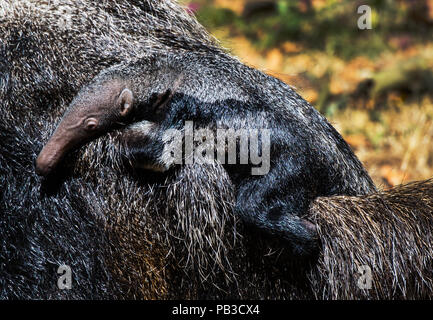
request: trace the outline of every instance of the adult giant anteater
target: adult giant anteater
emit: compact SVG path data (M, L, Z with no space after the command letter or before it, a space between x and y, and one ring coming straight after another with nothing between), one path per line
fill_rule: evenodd
M125 130L118 129L100 137L72 154L58 167L56 175L41 180L35 173L34 159L54 130L58 120L77 94L101 71L116 65L158 57L168 60L189 61L184 57L201 55L234 71L242 70L242 65L221 49L196 21L172 1L143 0L57 2L29 1L2 2L0 27L0 96L2 116L0 120L0 144L1 214L0 293L3 298L343 298L359 298L431 297L431 182L420 183L382 193L376 193L370 179L345 143L330 126L326 134L336 135L335 149L343 150L352 163L334 171L335 185L331 176L322 177L329 183L329 191L317 190L308 200L310 221L316 222L321 241L320 254L315 258L293 255L286 241L245 226L233 213L236 202L236 180L221 165L184 165L161 174L125 166L122 156L125 152ZM305 118L323 119L289 88L271 77L252 71L251 88L244 94L256 99L264 94L268 103L285 95L289 106L298 108ZM73 281L71 290L59 290L57 268L64 264L71 267ZM373 284L370 290L357 287L359 265L372 268ZM282 118L278 125L296 128L300 123ZM317 128L318 140L323 133L323 126L316 127L313 122L311 133ZM215 99L211 91L202 98L213 103ZM154 87L163 86L163 80L155 79ZM340 196L312 199L317 196L333 194ZM280 188L293 186L283 180ZM273 86L263 88L263 80Z

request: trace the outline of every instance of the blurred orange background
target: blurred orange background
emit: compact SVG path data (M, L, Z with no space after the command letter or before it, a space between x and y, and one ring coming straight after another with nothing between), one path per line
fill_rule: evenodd
M366 1L342 0L202 0L190 1L184 0L183 3L222 44L245 63L281 79L295 88L306 99L325 115L349 143L379 187L385 188L409 181L433 177L433 65L433 0L369 0L371 29L359 29L358 20L366 17L356 10Z

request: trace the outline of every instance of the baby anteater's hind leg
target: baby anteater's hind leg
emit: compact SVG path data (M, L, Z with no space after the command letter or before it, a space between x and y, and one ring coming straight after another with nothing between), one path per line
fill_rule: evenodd
M300 180L301 176L293 172L280 172L274 167L269 173L263 176L253 176L249 179L246 179L238 185L237 197L235 211L246 223L253 225L270 234L276 235L288 241L290 244L294 254L303 256L315 253L318 245L316 229L314 224L302 217L307 213L311 198L313 197Z

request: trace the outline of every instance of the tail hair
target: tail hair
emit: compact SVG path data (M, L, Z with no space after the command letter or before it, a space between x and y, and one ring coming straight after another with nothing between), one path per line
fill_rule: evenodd
M397 186L391 189L364 196L346 196L322 197L315 200L310 209L311 218L317 223L318 231L322 246L322 251L317 270L312 276L313 283L317 286L317 298L350 299L366 298L371 299L392 299L431 298L433 290L433 179Z

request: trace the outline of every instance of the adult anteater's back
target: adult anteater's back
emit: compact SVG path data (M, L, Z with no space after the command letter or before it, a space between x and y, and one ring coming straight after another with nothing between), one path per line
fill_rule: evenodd
M388 284L411 283L406 297L430 296L431 277L426 266L431 264L430 229L431 188L429 183L421 184L421 188L408 187L413 192L391 191L382 200L383 194L344 201L340 198L319 199L313 206L313 217L320 223L323 251L318 261L294 261L285 248L284 243L270 237L266 238L243 226L232 214L233 196L232 185L223 168L216 166L187 166L164 175L127 171L117 160L120 146L116 133L93 142L68 158L56 176L45 182L35 175L34 160L78 89L105 67L151 52L187 50L224 54L196 21L172 1L147 0L91 1L32 1L2 1L0 26L0 298L102 299L107 298L307 298L332 298L365 297L354 282L329 288L328 277L340 274L331 272L333 264L349 273L357 260L340 250L351 248L350 238L355 234L359 248L368 247L379 261L386 259L405 267L412 251L418 253L410 268L397 268L401 273L385 273L386 283L373 297L392 297L394 287ZM57 287L58 267L65 264L72 268L72 290L61 290ZM383 228L382 237L377 237L378 220L371 221L366 214L378 215L378 203L388 204L382 214L394 217ZM390 260L385 239L392 235L394 259ZM335 217L351 219L350 227L340 227L341 220L331 218L336 211ZM376 269L372 271L378 270L377 280L389 269ZM423 202L403 200L414 195ZM416 250L408 251L407 239ZM352 275L344 274L339 280L344 281ZM363 250L359 249L357 257L361 257Z
M171 250L163 241L171 236L162 231L166 227L162 217L155 220L156 227L148 221L152 206L168 202L169 198L165 193L163 199L153 196L164 183L165 176L150 185L153 189L135 183L133 178L119 177L116 167L115 150L107 139L99 141L83 151L75 168L62 168L57 181L41 181L34 173L34 160L48 136L52 133L60 115L82 85L87 82L103 68L124 60L154 52L162 52L181 47L184 51L190 43L199 43L205 48L214 46L214 41L195 20L173 1L28 1L4 1L0 3L0 162L0 298L154 298L167 296L169 288L162 269L167 263L164 259ZM58 290L58 267L64 264L71 266L73 283L72 290Z

